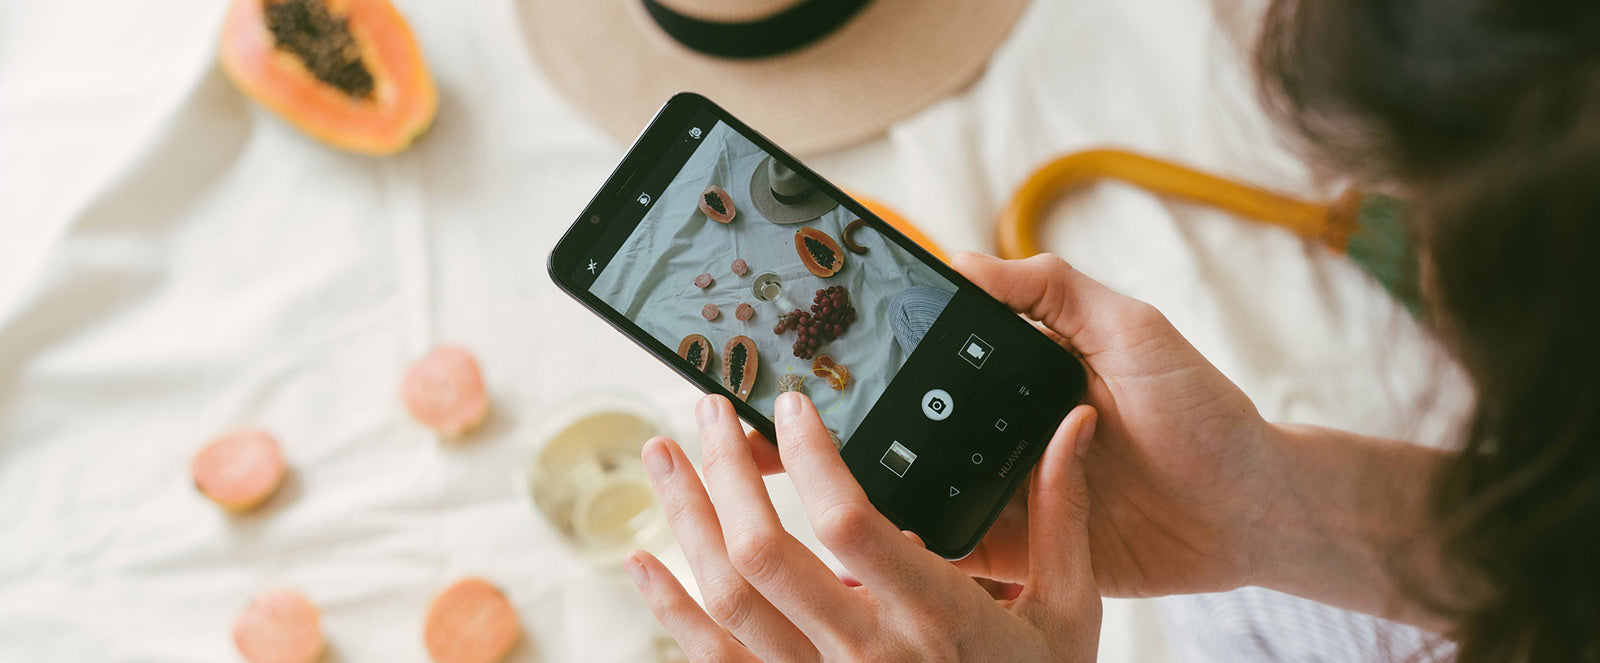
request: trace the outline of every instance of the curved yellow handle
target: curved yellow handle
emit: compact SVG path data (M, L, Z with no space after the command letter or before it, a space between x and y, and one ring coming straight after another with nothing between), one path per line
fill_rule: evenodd
M997 224L997 252L1000 257L1014 259L1039 254L1038 232L1045 214L1061 197L1099 179L1118 179L1166 196L1217 207L1245 217L1283 226L1301 235L1322 240L1342 251L1355 227L1359 195L1350 190L1332 205L1308 202L1154 158L1118 149L1095 149L1059 157L1034 172L1015 193Z

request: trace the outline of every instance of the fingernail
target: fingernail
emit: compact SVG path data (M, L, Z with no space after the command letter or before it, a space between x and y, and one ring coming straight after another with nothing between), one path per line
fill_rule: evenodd
M696 413L698 424L702 427L709 426L717 422L720 409L713 396L707 395L701 399L696 409Z
M660 484L672 473L673 461L665 445L660 443L646 444L643 454L643 461L653 481Z
M1084 457L1089 447L1094 434L1098 416L1096 412L1091 412L1080 426L1074 445L1074 452L1080 457Z
M649 586L649 577L648 572L640 561L635 556L630 556L624 565L630 578L639 590L643 591Z
M783 392L777 399L775 405L775 418L782 422L787 423L798 416L800 408L799 394L795 392Z

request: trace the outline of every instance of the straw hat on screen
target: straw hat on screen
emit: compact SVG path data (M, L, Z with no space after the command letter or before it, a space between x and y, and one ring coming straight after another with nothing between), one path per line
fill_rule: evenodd
M584 114L619 139L632 140L667 98L679 91L696 91L715 101L784 148L808 154L843 146L883 133L889 125L964 87L983 69L992 51L1005 39L1028 0L521 0L521 18L528 47L553 86Z
M769 155L753 171L750 186L750 197L758 212L769 221L780 225L806 222L816 219L837 206L836 201L821 192L816 185Z

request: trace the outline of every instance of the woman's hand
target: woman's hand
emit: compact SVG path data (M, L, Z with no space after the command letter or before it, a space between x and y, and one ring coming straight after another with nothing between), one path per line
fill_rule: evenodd
M1110 290L1051 255L1010 262L973 254L960 254L954 265L976 284L1031 319L1084 359L1091 372L1087 401L1099 413L1095 437L1083 465L1093 508L1089 515L1090 549L1098 591L1107 596L1144 596L1227 590L1245 585L1256 585L1442 632L1451 626L1448 618L1402 596L1424 582L1433 596L1451 596L1465 580L1441 572L1439 546L1426 509L1428 485L1447 454L1415 445L1320 428L1267 424L1242 392L1200 355L1153 307ZM956 565L977 577L1026 584L1039 566L1028 509L1045 507L1037 490L1018 492L975 551ZM765 439L751 439L752 456L765 473L783 471L782 463ZM997 586L996 596L1017 589Z
M956 257L955 267L984 290L1043 327L1084 359L1091 372L1087 401L1100 413L1095 440L1086 460L1086 473L1094 507L1090 515L1091 549L1099 590L1107 596L1142 596L1225 590L1254 582L1258 534L1264 530L1270 502L1284 497L1273 485L1267 465L1270 429L1246 395L1197 352L1154 307L1110 290L1051 254L1013 262L964 252ZM958 564L973 574L1008 582L1023 582L1030 565L1028 509L1040 507L1036 493L1014 499L977 550Z
M674 636L692 661L895 661L1004 660L1092 661L1096 655L1101 609L1088 554L1089 495L1083 477L1083 456L1096 423L1093 409L1080 405L1061 425L1032 476L1027 531L1029 566L1015 568L1027 587L1015 600L996 601L960 570L925 549L914 536L902 532L874 509L840 457L811 402L796 392L779 396L775 418L780 459L790 474L818 537L862 584L848 587L814 554L782 528L758 470L750 441L727 399L708 395L697 407L704 457L705 484L673 441L657 437L646 444L642 456L675 535L685 551L709 612L702 610L658 560L643 551L634 552L624 563L657 618Z

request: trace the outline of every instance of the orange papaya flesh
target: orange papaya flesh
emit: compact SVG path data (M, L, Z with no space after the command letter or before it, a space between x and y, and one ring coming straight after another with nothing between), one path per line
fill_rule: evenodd
M438 104L436 87L408 24L388 0L233 0L225 19L220 46L221 67L240 90L304 132L329 145L363 154L388 155L404 149L431 126Z

